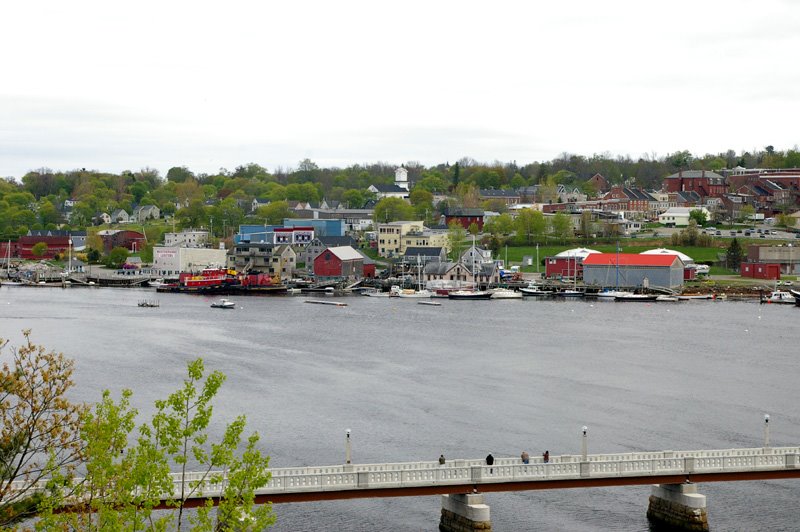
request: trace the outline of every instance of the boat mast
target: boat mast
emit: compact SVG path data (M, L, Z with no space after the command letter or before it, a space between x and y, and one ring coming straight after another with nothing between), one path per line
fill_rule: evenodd
M473 282L474 286L473 290L478 292L477 277L475 267L475 255L477 251L475 243L475 236L473 233L473 244L471 253L472 255L472 262Z
M418 292L421 292L422 289L421 284L422 279L421 276L421 267L420 256L418 252L417 254L417 267L418 287Z

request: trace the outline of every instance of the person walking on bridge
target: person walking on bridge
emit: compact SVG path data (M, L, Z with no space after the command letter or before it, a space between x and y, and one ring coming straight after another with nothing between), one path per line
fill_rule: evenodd
M529 464L529 453L528 455L527 451L523 451L521 455L521 459L523 464Z
M486 458L486 463L488 466L492 466L494 462L494 458L492 454L490 453L489 453ZM493 474L493 468L490 467L490 474Z
M443 454L441 454L439 458L439 463L440 465L444 465L445 463L445 458Z

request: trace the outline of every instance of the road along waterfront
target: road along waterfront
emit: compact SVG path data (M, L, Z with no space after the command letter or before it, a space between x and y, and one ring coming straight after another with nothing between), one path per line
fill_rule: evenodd
M354 463L433 460L443 453L448 460L487 455L517 458L523 449L534 455L548 449L552 455L580 453L582 425L588 425L590 453L755 447L762 443L763 413L771 414L771 441L776 447L800 443L800 420L797 413L796 308L745 302L692 301L683 303L631 305L583 301L443 301L441 307L421 306L413 300L346 297L347 307L303 304L306 297L236 297L237 309L223 312L208 307L214 298L159 293L159 308L139 308L136 302L153 297L151 291L134 289L44 289L0 287L0 336L19 344L23 328L33 328L33 339L76 359L77 399L96 401L102 388L133 388L135 407L148 414L154 401L179 387L188 360L203 355L208 367L228 374L214 414L219 426L241 412L247 415L249 429L260 431L274 467L343 463L345 430L352 429ZM646 530L647 486L487 494L496 530ZM436 496L279 505L277 530L433 530L437 526L441 503ZM708 496L710 525L717 530L792 529L797 481L700 484L699 491Z

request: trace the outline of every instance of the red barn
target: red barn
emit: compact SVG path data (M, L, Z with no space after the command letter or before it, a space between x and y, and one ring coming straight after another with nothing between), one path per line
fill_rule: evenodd
M30 260L47 259L53 259L57 254L67 253L70 245L70 236L45 236L28 235L19 237L18 244L18 251L21 258ZM47 249L43 255L39 256L35 255L32 250L34 246L41 242L47 244Z
M0 241L0 259L5 265L5 261L9 258L15 258L19 257L20 247L18 242Z
M746 277L770 280L776 280L780 279L780 264L748 262L741 262L740 273L741 277Z
M477 225L479 230L483 230L484 218L484 211L480 209L470 209L461 208L445 211L445 223L449 226L451 222L455 221L467 230L470 226L473 222Z
M553 279L563 278L582 277L582 257L562 257L554 256L545 258L545 277Z
M329 247L323 251L314 259L313 268L314 274L317 279L327 279L360 278L364 276L364 261L363 256L350 246Z
M145 235L137 231L125 230L104 230L97 232L102 240L105 253L109 253L114 247L122 247L134 252L140 251L146 243Z

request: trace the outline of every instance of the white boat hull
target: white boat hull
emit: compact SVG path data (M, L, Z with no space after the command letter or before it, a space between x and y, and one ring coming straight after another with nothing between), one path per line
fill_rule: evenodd
M500 289L492 291L491 299L522 299L523 296L521 292L505 289Z

